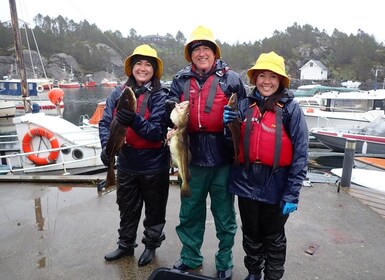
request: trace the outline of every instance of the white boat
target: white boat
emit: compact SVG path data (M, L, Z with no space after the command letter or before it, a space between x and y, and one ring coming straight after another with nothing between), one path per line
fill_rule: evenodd
M22 174L29 173L53 172L56 174L73 174L91 170L104 169L103 164L100 159L101 147L100 141L97 129L84 129L71 123L57 116L46 115L43 113L30 113L12 119L16 129L16 133L15 138L18 144L14 150L4 151L0 157L2 162L6 162L6 168L2 166L2 173Z
M385 154L385 115L377 117L377 118L363 128L357 128L350 125L346 125L342 128L332 127L331 126L322 128L314 128L310 130L310 135L315 137L320 142L334 151L339 152L344 152L347 139L354 140L356 141L355 153L382 155Z
M24 104L22 99L21 84L20 79L10 79L6 79L0 80L0 116L5 115L11 117L21 115L25 113L25 109ZM43 85L46 80L36 79L27 79L28 91L29 98L32 106L35 111L43 112L50 115L62 115L64 110L64 102L62 98L58 106L51 101L49 97L49 90L44 89L44 85ZM9 106L3 106L1 105L7 103L6 105L12 105L15 107Z
M352 170L350 182L357 185L376 190L385 193L385 184L383 183L385 180L385 171L371 170L367 169L353 168ZM333 174L341 178L342 177L343 169L341 168L331 169L332 174Z
M12 149L1 149L0 164L1 162L1 174L8 173L16 174L50 172L56 172L59 174L68 174L73 171L77 173L79 169L105 168L100 158L101 148L100 140L97 129L83 129L58 116L47 115L44 113L37 113L31 112L12 119L16 130L15 141L9 141L10 135L6 135L6 141L5 146L11 142L16 146ZM63 91L58 88L49 91L48 95L53 104L59 104L63 96ZM14 96L22 97L25 93L17 86L21 84L16 82L14 84L10 83L3 83L8 86L9 91L15 89ZM15 38L20 37L16 12L11 8L12 23L16 22L13 27ZM24 98L29 98L29 95L33 89L37 91L36 84L31 83L32 89L28 89ZM16 56L22 56L21 49L16 48ZM15 6L14 1L10 1L10 6ZM24 70L25 66L21 63L20 69ZM24 77L20 74L20 80Z
M348 124L353 128L362 129L378 117L384 115L385 103L385 90L369 91L362 91L358 90L354 91L333 91L323 92L316 97L320 100L320 106L302 106L303 110L309 130L313 128L326 127L343 127Z
M34 112L45 112L46 114L57 115L62 115L64 110L64 101L62 100L57 104L53 104L49 98L48 93L52 88L52 82L46 77L37 78L38 76L34 69L36 68L32 66L33 76L35 78L27 78L27 73L25 73L27 86L28 98L29 99ZM0 81L0 101L14 102L15 106L14 114L8 116L15 116L24 114L26 111L24 105L23 95L21 83L20 69L12 65L8 75L3 77ZM0 116L4 114L2 109L6 110L8 108L0 106ZM16 55L20 57L23 55L20 49ZM27 24L24 24L25 29L27 38L28 38L27 29ZM34 66L31 54L30 53L31 65ZM30 46L28 43L28 51L30 52ZM33 30L31 28L32 34L34 38ZM14 36L19 37L20 33ZM44 70L43 62L41 66ZM42 62L41 56L39 57L41 62ZM37 43L36 48L38 49Z
M10 100L4 100L0 99L0 118L9 118L14 116L16 112L16 106L14 101Z

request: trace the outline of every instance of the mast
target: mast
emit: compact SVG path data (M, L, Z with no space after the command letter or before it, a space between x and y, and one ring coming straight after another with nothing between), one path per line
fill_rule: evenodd
M29 95L26 73L23 54L22 55L22 50L21 37L18 24L18 19L16 7L15 0L9 0L10 9L11 15L12 27L14 39L16 55L16 59L17 65L19 69L19 73L21 84L22 101L25 109L25 113L29 113L32 111L31 102Z

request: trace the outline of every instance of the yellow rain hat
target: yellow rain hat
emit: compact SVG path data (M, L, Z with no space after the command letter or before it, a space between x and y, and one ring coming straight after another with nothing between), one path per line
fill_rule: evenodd
M211 30L203 26L199 26L194 30L193 30L191 34L189 39L186 44L184 50L185 59L189 62L191 62L191 53L190 46L193 42L200 41L209 41L208 45L209 47L213 46L215 47L215 51L213 50L217 59L221 57L221 52L220 48L216 42L215 43L215 39Z
M127 76L131 76L132 74L132 69L131 62L134 56L146 56L150 58L154 58L156 60L157 64L155 75L160 80L163 73L163 63L161 59L157 56L157 51L149 46L149 45L144 44L137 47L135 49L132 54L132 55L128 56L125 61L125 72Z
M285 71L285 64L284 59L283 57L278 55L274 52L269 52L271 53L262 53L257 60L254 66L247 71L247 76L249 77L250 81L251 84L255 85L256 83L254 75L255 71L262 70L268 70L280 75L284 78L283 83L286 88L288 88L290 84L290 80Z

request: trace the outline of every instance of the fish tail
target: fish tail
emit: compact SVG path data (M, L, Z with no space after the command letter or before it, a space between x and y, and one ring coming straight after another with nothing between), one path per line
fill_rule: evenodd
M191 197L191 190L189 184L187 182L183 181L182 183L181 190L181 194L180 192L181 197Z
M106 189L111 187L115 185L116 185L115 173L113 165L112 166L111 168L109 165L108 169L107 174L105 187Z

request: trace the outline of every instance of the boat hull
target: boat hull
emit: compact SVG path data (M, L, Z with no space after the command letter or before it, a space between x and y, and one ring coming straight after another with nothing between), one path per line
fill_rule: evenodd
M331 132L319 130L312 130L310 133L320 142L326 146L334 151L339 152L344 152L346 144L346 139L356 140L356 145L355 152L365 154L385 154L385 137L380 137L365 135L354 134L344 133L340 134L335 132ZM366 148L363 147L366 146Z

